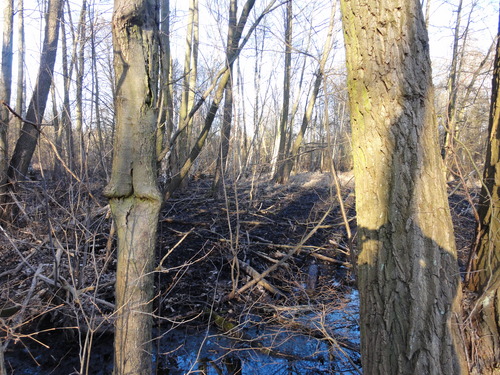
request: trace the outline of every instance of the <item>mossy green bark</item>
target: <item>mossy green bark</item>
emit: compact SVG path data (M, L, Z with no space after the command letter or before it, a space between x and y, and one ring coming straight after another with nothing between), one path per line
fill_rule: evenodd
M460 281L453 232L439 147L433 102L433 91L427 34L418 0L391 0L380 2L365 0L341 0L348 73L348 84L351 118L358 232L358 284L360 292L360 317L363 372L369 374L464 374L468 371L460 338Z

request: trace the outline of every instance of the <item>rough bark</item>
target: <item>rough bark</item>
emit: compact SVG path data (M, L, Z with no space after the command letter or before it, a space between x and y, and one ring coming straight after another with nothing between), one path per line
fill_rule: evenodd
M5 101L5 103L10 104L12 78L13 42L13 0L6 0L5 5L3 19L2 59L0 81L0 101ZM8 156L8 146L7 137L9 121L9 113L6 106L0 104L0 219L4 216L4 204L6 200L7 186Z
M153 272L157 224L162 199L156 183L155 135L157 114L156 105L158 69L157 0L115 0L113 18L113 37L116 98L115 103L116 129L111 179L104 192L110 201L110 206L117 230L118 246L118 258L115 290L116 300L116 314L114 351L115 355L114 375L152 374L152 324Z
M434 110L428 39L419 0L391 0L380 2L365 0L341 0L348 74L348 86L352 128L358 235L358 284L360 292L360 323L363 372L367 374L463 374L468 372L459 330L460 304L460 283L452 225L447 199L442 160L437 139L437 127Z
M38 141L40 128L45 110L52 80L57 50L59 31L63 0L50 0L49 2L45 28L45 32L38 74L33 94L26 115L26 121L23 125L20 136L16 144L10 163L8 173L8 178L14 183L19 180L23 180L26 174ZM39 125L34 127L33 123Z
M500 97L499 93L500 77L500 28L500 18L497 42L497 49L494 64L494 70L492 86L492 94L489 125L489 138L483 179L484 183L478 206L480 220L477 230L479 239L469 287L478 293L479 297L476 303L476 310L473 318L477 342L473 343L477 353L477 362L473 371L478 374L493 374L500 369Z

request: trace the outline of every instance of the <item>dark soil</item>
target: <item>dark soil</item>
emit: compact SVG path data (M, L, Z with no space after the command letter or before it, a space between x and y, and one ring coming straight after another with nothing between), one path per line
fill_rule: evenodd
M228 187L219 199L211 194L211 178L201 178L191 181L190 186L165 204L160 217L157 259L162 268L157 274L154 307L156 337L165 338L172 329L188 332L203 332L209 324L220 331L225 329L215 325L210 311L247 330L248 316L259 316L259 322L252 325L252 336L256 327L286 327L292 334L322 335L293 320L284 320L279 312L308 305L311 310L341 310L344 306L344 296L353 288L354 278L348 253L351 246L336 197L331 189L328 175L306 174L294 177L286 187L261 181L246 181ZM110 374L112 370L113 283L115 267L114 238L110 237L111 218L98 189L93 190L67 186L45 189L35 181L26 195L27 203L20 215L25 223L23 227L9 226L0 237L0 291L1 337L8 342L5 359L9 374ZM450 197L461 265L465 269L476 223L464 190L458 189ZM234 296L230 294L253 279L235 261L235 257L258 272L263 272L295 248L315 226L316 231L287 262L265 279L280 292L275 295L258 285ZM355 234L353 186L347 176L342 194L352 229ZM171 370L175 357L168 356L155 356L159 374L177 373ZM335 337L341 344L356 350L358 344L347 337ZM311 270L319 270L317 281Z

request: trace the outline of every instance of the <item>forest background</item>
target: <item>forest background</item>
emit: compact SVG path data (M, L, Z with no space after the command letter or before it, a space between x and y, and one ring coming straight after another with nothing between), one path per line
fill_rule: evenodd
M207 130L210 107L199 99L206 97L208 103L217 96L216 84L228 52L229 1L200 2L198 21L189 22L188 2L172 2L163 34L169 36L170 59L168 70L158 83L165 87L162 106L169 109L158 122L156 153L159 157L158 180L166 202L175 202L176 195L190 193L189 182L210 181L210 195L228 200L228 190L237 190L238 183L250 183L248 207L258 205L257 186L272 182L287 183L291 174L317 171L350 175L352 164L345 61L338 3L328 1L294 1L289 33L286 5L278 3L263 17L232 66L232 111L220 108ZM111 33L112 2L73 2L65 1L60 19L59 43L45 113L36 123L42 123L39 141L29 168L23 176L28 182L8 200L9 214L2 224L4 254L3 259L20 257L22 262L0 273L7 282L3 283L2 309L9 320L5 326L6 342L22 337L24 324L60 305L39 301L41 308L27 309L33 295L42 296L43 282L50 288L57 288L63 279L68 283L62 289L73 296L60 299L75 306L79 294L97 289L95 281L100 279L113 253L113 231L102 190L110 178L115 132L115 87ZM498 15L497 4L492 1L458 1L428 1L422 4L429 33L440 140L450 183L458 181L473 206L483 168L487 137L491 91L491 79ZM7 142L9 160L21 132L21 118L26 118L27 104L35 86L42 48L48 1L16 3L13 26L19 32L13 40L13 74ZM53 263L51 267L35 268L20 280L11 279L12 274L24 268L34 249L44 249ZM249 17L250 25L265 11L266 4L258 2ZM106 308L112 307L108 292L92 297ZM182 120L197 101L201 106L190 121ZM14 296L11 285L17 284L24 292ZM81 372L90 367L88 360L81 359ZM102 260L92 259L97 248L101 249ZM98 269L91 278L86 273L87 267ZM96 238L104 242L96 247ZM75 314L89 315L83 310Z

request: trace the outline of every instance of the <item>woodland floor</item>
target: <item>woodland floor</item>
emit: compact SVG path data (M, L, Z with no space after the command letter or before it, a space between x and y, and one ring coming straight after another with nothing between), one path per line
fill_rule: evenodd
M348 309L355 286L349 252L355 245L355 224L353 182L349 174L341 174L342 198L354 239L349 241L341 210L329 174L305 173L292 177L287 185L277 185L267 182L269 176L241 181L227 186L221 199L211 196L211 178L202 176L192 180L186 189L165 204L160 217L154 309L155 333L155 362L157 374L185 374L179 351L189 338L203 345L217 336L226 337L225 350L212 350L202 356L200 348L193 347L197 363L190 365L194 372L211 374L266 373L249 370L250 351L287 362L282 373L355 373L359 367L358 338L337 327L356 326L355 316L349 321L328 321L339 312ZM0 337L8 341L5 359L8 374L110 374L112 366L113 287L115 267L114 238L110 233L111 221L105 200L100 194L101 185L54 185L37 178L26 186L18 205L19 213L18 227L2 223L0 241ZM450 198L461 268L465 269L476 223L466 191L474 197L477 190L454 185L450 187ZM271 286L256 285L231 297L231 292L246 285L252 278L250 268L261 273L281 260L280 265L266 279ZM306 341L292 341L299 336L318 341L316 352L308 354L283 345L288 341L299 347ZM310 362L298 364L304 355L310 356ZM326 346L327 355L320 354Z

